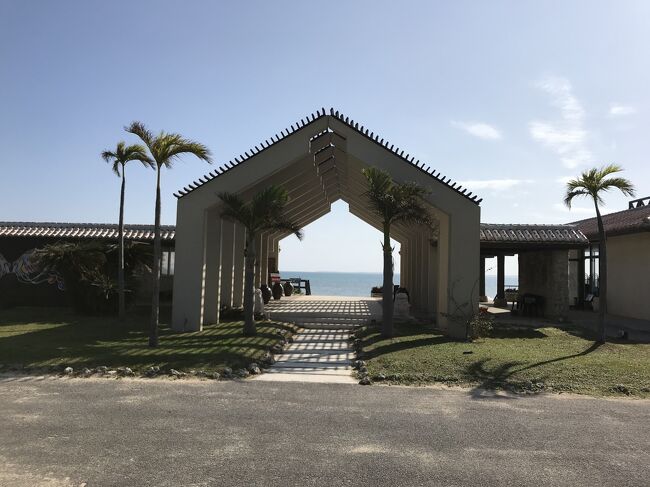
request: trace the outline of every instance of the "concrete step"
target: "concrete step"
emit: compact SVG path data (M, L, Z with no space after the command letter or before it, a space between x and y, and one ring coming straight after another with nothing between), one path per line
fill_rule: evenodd
M302 352L300 353L284 354L277 359L275 363L278 364L285 364L289 363L293 364L300 363L302 364L307 363L330 364L335 363L349 365L353 357L351 352L343 353L318 353Z
M348 365L342 365L333 364L328 366L324 366L306 363L304 364L276 364L268 370L267 369L266 374L275 374L279 372L297 374L312 374L316 373L326 375L351 375L352 367Z

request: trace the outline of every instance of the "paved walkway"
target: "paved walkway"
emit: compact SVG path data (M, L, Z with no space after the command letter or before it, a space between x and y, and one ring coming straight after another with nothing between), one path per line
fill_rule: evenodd
M297 296L268 303L266 310L274 320L296 323L302 327L301 332L294 336L294 342L288 346L283 354L276 357L276 364L263 375L258 376L253 380L266 381L340 383L356 384L357 380L352 377L352 362L354 358L354 352L348 339L349 334L357 327L381 316L380 303L374 299L316 296Z

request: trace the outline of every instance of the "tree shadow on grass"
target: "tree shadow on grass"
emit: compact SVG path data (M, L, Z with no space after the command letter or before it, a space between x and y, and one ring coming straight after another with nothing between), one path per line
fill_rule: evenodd
M363 341L364 359L372 359L386 354L428 346L436 345L456 341L435 331L433 328L418 325L404 324L395 328L395 334L393 338L385 338L381 336L380 325L368 327L365 331L362 337Z
M488 334L490 338L503 339L519 338L532 339L539 339L546 338L546 335L535 328L529 327L506 325L496 323L493 328Z
M520 367L524 362L511 361L503 363L491 368L487 366L489 359L484 359L476 361L469 365L465 370L465 376L473 382L478 382L479 384L473 388L471 394L474 399L490 398L512 398L517 396L506 396L490 394L486 395L485 391L493 391L497 389L515 390L526 388L524 383L510 380L514 374L546 365L571 359L587 355L597 350L603 344L596 342L589 347L581 352L556 358L538 362ZM543 388L538 390L533 390L530 392L543 392Z
M207 326L203 332L177 333L162 324L160 331L160 345L156 348L149 348L147 341L148 320L134 319L130 315L124 324L111 317L89 317L66 313L47 321L37 312L34 317L24 312L21 320L16 317L11 320L14 326L24 325L25 332L6 336L0 335L0 363L39 367L58 364L92 367L101 365L114 366L129 366L135 369L157 364L162 367L189 368L224 366L239 367L245 366L253 359L259 357L280 338L276 330L293 330L292 325L270 322L260 322L258 334L253 337L244 337L241 323L225 323ZM53 325L47 327L35 325Z

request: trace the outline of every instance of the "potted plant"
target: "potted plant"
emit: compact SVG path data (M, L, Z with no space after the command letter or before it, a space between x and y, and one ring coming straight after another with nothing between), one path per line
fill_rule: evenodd
M382 287L380 286L373 286L371 290L371 297L382 297Z
M280 300L284 292L282 284L278 281L277 281L273 284L272 289L272 295L274 300Z
M267 284L262 284L260 287L261 293L262 291L262 296L264 304L268 304L271 299L272 295L272 291L271 290L268 286Z
M283 286L284 291L284 295L287 296L287 297L292 295L294 290L294 286L292 285L290 281L286 281Z

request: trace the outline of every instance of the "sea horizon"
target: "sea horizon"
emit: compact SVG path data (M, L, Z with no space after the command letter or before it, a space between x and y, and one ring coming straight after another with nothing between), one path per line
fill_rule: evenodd
M372 286L382 286L383 275L381 272L357 272L335 271L300 271L284 270L280 272L282 279L294 278L309 279L312 295L363 297L369 297ZM491 298L496 294L496 275L486 275L486 295ZM506 287L518 285L518 275L505 275L505 282ZM399 273L395 273L394 282L399 283Z

